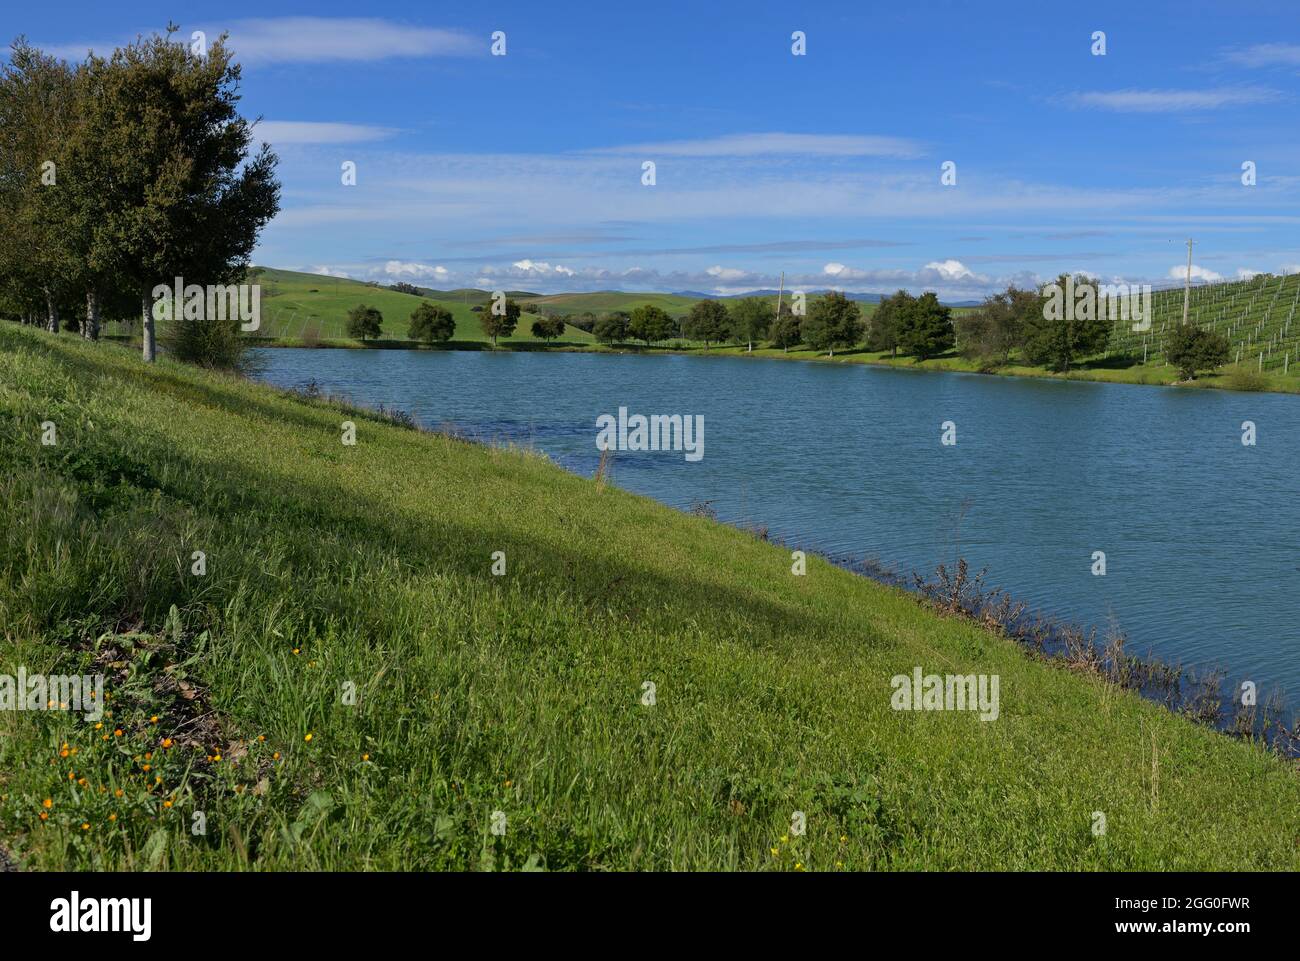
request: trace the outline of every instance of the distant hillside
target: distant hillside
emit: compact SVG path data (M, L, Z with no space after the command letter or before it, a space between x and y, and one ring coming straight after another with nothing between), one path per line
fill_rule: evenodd
M487 343L490 339L482 332L479 312L473 308L485 306L490 297L489 292L475 290L439 291L429 290L422 296L396 291L386 286L343 278L271 268L256 268L261 289L262 325L257 335L263 338L314 341L348 340L346 326L347 312L359 304L377 307L383 315L382 340L405 341L410 314L424 300L439 304L451 310L456 322L455 343ZM528 330L537 316L525 312L513 337L502 339L506 343L540 343ZM560 342L591 344L591 334L569 326ZM530 292L506 292L517 300L537 296Z
M657 306L674 316L681 316L687 313L692 305L702 298L673 294L648 292L642 293L632 293L616 291L601 291L584 293L566 293L547 295L534 295L522 303L526 306L535 306L549 312L580 313L588 311L596 313L620 310L629 312L639 306L646 305Z

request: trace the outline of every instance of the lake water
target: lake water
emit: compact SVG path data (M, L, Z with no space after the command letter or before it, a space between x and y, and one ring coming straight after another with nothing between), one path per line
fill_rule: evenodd
M1300 508L1295 495L1300 469L1300 397L999 377L726 357L263 348L264 380L287 388L311 381L362 404L404 408L430 429L449 423L472 437L533 445L570 470L591 476L598 464L596 420L601 414L701 414L704 419L704 457L689 463L681 452L615 453L612 482L681 509L708 501L723 521L763 526L791 547L877 560L900 571L929 571L960 553L993 584L1047 614L1103 629L1113 622L1129 635L1129 651L1191 666L1223 666L1232 680L1253 679L1264 693L1281 686L1291 707L1300 703ZM956 423L956 446L940 444L944 421ZM1242 421L1256 424L1257 445L1242 445ZM1106 576L1092 575L1094 550L1106 552Z

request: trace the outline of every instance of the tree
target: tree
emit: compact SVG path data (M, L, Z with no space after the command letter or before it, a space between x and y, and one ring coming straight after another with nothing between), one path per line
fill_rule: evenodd
M12 293L33 315L40 314L47 329L59 332L61 309L69 291L69 276L78 266L72 225L61 221L60 173L66 186L65 144L75 125L75 75L66 63L41 53L21 39L15 43L0 79L0 197L0 264Z
M628 336L629 319L627 314L616 311L599 317L594 321L592 332L599 343L610 345L625 341Z
M653 305L642 305L635 308L631 313L628 324L627 332L629 336L641 340L649 347L652 343L673 337L676 333L677 327L671 316L665 310Z
M1179 323L1171 331L1166 341L1165 352L1169 363L1179 369L1180 377L1185 380L1195 380L1197 370L1211 370L1227 362L1230 352L1230 343L1223 336L1190 323L1186 324Z
M913 356L920 361L936 356L952 348L954 344L954 333L949 308L941 304L934 292L926 292L921 297L913 299L899 314L898 333L898 345L905 353Z
M566 322L562 315L542 316L531 325L531 331L534 336L548 342L564 334Z
M899 343L899 326L901 316L914 299L906 290L900 289L893 295L882 299L875 310L869 316L867 322L868 327L866 343L867 349L876 352L890 351L892 356L896 356Z
M954 322L957 345L964 356L977 363L982 370L990 370L1008 363L1013 351L1020 347L1024 337L1025 318L1033 314L1040 314L1042 307L1041 298L1036 291L1019 289L1012 285L1005 292L989 295L977 311L955 318Z
M455 330L455 322L452 312L445 307L423 300L411 314L407 337L412 340L422 341L426 343L445 342L451 339Z
M1109 331L1106 320L1096 309L1095 282L1081 276L1076 281L1062 274L1055 284L1045 286L1041 307L1037 312L1026 312L1023 318L1025 356L1033 363L1047 366L1054 371L1065 372L1076 359L1098 352L1105 345ZM1066 304L1062 290L1091 289L1093 295L1078 302L1072 296Z
M267 144L250 157L251 126L238 112L240 70L221 36L203 54L170 38L176 27L169 26L166 36L155 34L115 51L109 60L90 55L85 64L95 106L85 116L85 140L99 146L95 161L108 171L95 181L110 191L103 218L93 235L99 272L127 279L138 292L143 324L145 361L154 360L156 336L150 293L155 286L181 276L188 283L231 284L241 280L261 229L279 210L279 186L273 175L277 160Z
M520 305L512 299L508 299L498 308L498 302L493 301L486 310L482 312L480 319L481 326L485 334L491 337L493 346L497 346L498 337L503 336L508 337L513 335L522 312Z
M730 320L726 307L718 300L706 299L695 302L682 325L683 334L688 338L704 342L707 352L711 343L723 340L730 334Z
M767 299L756 297L746 297L733 302L730 311L729 327L733 336L747 343L747 350L752 352L753 342L766 337L772 322L773 306Z
M349 310L346 328L347 332L350 337L364 341L369 338L376 338L380 336L382 321L382 313L376 308L361 304Z
M835 347L852 348L862 339L864 328L858 303L835 291L830 291L813 303L801 325L801 337L815 352L828 351L832 358Z
M398 282L392 285L391 289L397 292L409 294L422 297L423 293L418 287L406 282Z
M783 304L779 315L771 325L770 334L773 343L781 348L784 354L789 348L801 342L801 326L800 319L791 312L788 305Z

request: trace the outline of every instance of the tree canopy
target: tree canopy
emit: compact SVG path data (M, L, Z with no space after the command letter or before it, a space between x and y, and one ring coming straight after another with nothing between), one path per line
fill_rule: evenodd
M411 314L407 338L428 343L449 341L454 334L455 322L452 312L445 307L423 300Z
M832 357L836 348L851 348L861 341L864 331L859 304L840 292L831 291L812 303L801 325L802 340L816 352L827 351Z
M59 309L80 301L85 308L84 336L97 336L101 305L116 309L132 298L143 324L145 360L155 358L157 337L151 291L162 285L227 285L241 282L261 228L279 211L279 187L274 175L277 159L266 144L252 153L253 126L238 113L240 72L222 35L208 49L173 41L174 26L165 33L142 37L104 57L90 54L75 66L45 55L19 39L0 77L0 243L5 300L25 314L43 310L51 330L59 328ZM203 318L207 323L236 324L232 318ZM229 342L225 335L195 341Z

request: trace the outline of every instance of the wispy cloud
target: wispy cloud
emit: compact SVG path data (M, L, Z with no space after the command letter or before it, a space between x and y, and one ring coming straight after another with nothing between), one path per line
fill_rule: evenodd
M337 122L281 121L261 121L253 129L254 139L277 144L340 144L373 141L392 136L399 131L393 128Z
M1079 92L1068 96L1067 101L1076 107L1095 108L1122 112L1163 113L1209 110L1273 102L1281 97L1280 92L1267 87L1249 86L1238 86L1197 90L1159 89Z
M229 32L229 45L238 60L243 64L359 62L404 58L464 56L487 51L487 41L458 30L423 27L377 18L341 18L303 16L236 20L228 23L201 23L183 28L176 36L177 40L188 43L193 30L202 30L210 44L223 32ZM82 59L89 48L103 55L134 39L132 35L115 41L36 44L48 53L70 60Z
M1266 43L1226 51L1223 58L1227 61L1249 67L1284 66L1300 67L1300 44Z
M716 157L739 156L791 155L814 156L877 156L905 158L919 156L923 151L915 141L900 137L857 135L828 135L770 132L726 135L713 138L656 142L612 147L594 151L598 153L635 154L649 157L662 156Z

